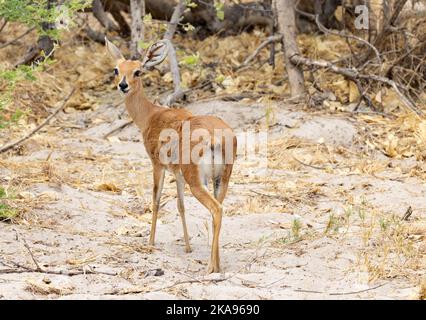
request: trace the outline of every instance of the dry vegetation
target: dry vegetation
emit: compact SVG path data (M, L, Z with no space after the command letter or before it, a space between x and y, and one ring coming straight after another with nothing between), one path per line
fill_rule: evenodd
M413 214L403 220L405 211L392 194L393 183L423 185L426 178L426 120L407 110L394 91L376 84L369 84L369 95L375 106L375 111L362 104L358 112L352 112L361 97L357 86L351 81L325 70L305 71L306 85L309 92L308 103L292 105L289 110L307 115L292 126L296 128L310 117L331 117L352 123L357 129L355 141L346 145L330 144L319 136L317 141L285 134L269 141L268 168L277 173L265 176L256 174L254 163L237 166L231 186L232 201L227 205L226 217L237 217L257 214L278 213L292 216L288 222L269 222L274 234L259 239L277 250L301 250L298 245L314 243L318 240L331 239L344 248L354 250L358 256L348 271L367 272L370 284L396 279L418 292L408 298L425 299L426 237L426 200L412 205ZM12 93L12 102L1 113L7 124L0 131L0 146L21 136L39 124L75 85L78 89L61 116L19 147L0 156L0 230L9 224L54 230L64 228L63 223L47 212L53 203L56 209L64 199L60 190L64 185L84 193L106 194L106 201L115 207L108 212L112 217L130 217L147 226L150 219L149 203L151 180L147 159L114 159L116 155L95 149L99 141L81 133L87 129L112 120L104 108L106 104L118 106L121 102L112 83L112 65L103 46L79 36L73 30L66 33L52 61L35 74L35 80L19 81ZM201 41L178 35L175 39L179 61L191 61L181 64L182 84L188 91L181 107L193 102L206 102L216 100L238 100L241 105L254 105L262 108L266 121L249 125L254 129L273 128L282 124L276 118L290 99L281 50L277 50L275 69L268 64L269 53L264 49L249 66L240 66L268 35L257 29L251 33L225 37L211 36ZM416 52L418 59L401 59L397 53L407 40L414 47L426 30L426 18L407 14L403 24L404 33L390 36L385 50L396 53L385 56L381 69L397 64L393 71L416 100L418 108L426 112L425 68L425 52ZM303 54L310 58L333 61L352 55L347 42L355 49L360 43L334 35L308 35L298 36L298 43ZM172 91L173 85L168 67L166 63L160 68L144 75L144 83L149 96L156 100ZM109 240L109 245L122 254L136 252L141 255L151 255L154 249L146 246L140 241L123 241L120 236L143 232L122 228ZM36 296L61 296L70 294L76 289L71 285L53 285L47 277L43 281L27 278L25 289ZM25 52L27 44L36 40L35 32L0 51L0 68L7 69ZM118 265L112 254L88 252L65 263L73 270L97 261ZM0 34L0 42L12 39L27 29L21 25L10 22ZM160 23L153 21L146 26L146 43L157 39ZM192 297L185 292L184 283L162 291L181 297ZM382 204L365 198L371 192L379 195L382 189L388 195ZM147 285L140 290L122 288L112 294L144 293L152 287ZM127 140L113 135L103 141L110 146ZM163 205L175 198L172 187L166 188ZM123 267L120 277L131 279L138 273ZM88 230L74 234L101 237L103 232ZM259 242L250 242L247 247L258 248ZM366 67L366 73L377 67L374 63ZM79 207L89 216L92 208ZM6 88L6 81L0 81L0 88ZM34 191L44 184L46 190ZM342 181L329 184L329 180ZM254 174L247 174L252 167ZM319 101L318 89L322 90Z

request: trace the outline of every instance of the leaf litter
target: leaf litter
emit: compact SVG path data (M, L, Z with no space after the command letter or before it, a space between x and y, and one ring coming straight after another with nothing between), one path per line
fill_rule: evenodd
M356 262L341 267L345 273L354 268L361 274L365 270L369 282L396 279L395 289L407 284L419 287L420 297L425 267L425 205L414 206L414 219L401 222L392 210L379 204L373 196L367 201L361 199L370 188L375 195L395 189L390 176L410 183L421 183L426 177L426 121L405 112L399 99L389 90L378 87L372 99L384 107L385 116L379 113L350 114L350 106L360 97L355 85L339 76L320 71L313 77L306 71L307 87L318 81L321 88L331 92L330 99L324 102L324 107L314 110L302 107L312 117L332 116L355 122L358 134L352 146L348 147L286 135L270 140L268 168L276 173L266 177L245 174L245 164L236 167L225 215L238 229L246 223L260 223L272 251L265 261L281 255L283 250L297 250L303 259L303 251L314 252L316 244L324 242L329 254L339 250L326 242L334 241L340 246L357 252ZM13 102L4 113L10 117L18 108L25 112L16 125L1 130L0 143L6 143L28 131L41 121L76 81L80 84L79 91L68 104L63 115L19 148L0 157L0 184L12 195L0 200L20 214L12 220L14 226L47 227L47 222L52 221L51 230L56 228L54 211L60 214L61 201L65 201L63 185L93 197L90 192L97 192L100 199L111 206L109 219L138 221L115 228L112 238L101 242L114 248L90 259L65 259L62 263L72 265L105 263L120 268L137 285L141 284L126 263L112 258L118 251L125 261L134 255L151 263L159 258L166 273L154 282L150 277L144 280L145 292L179 278L177 273L168 278L167 274L183 266L183 260L201 277L200 265L184 256L182 261L173 257L179 248L170 247L156 250L144 245L147 232L141 232L142 242L133 243L132 237L149 226L150 168L146 160L131 161L117 151L120 161L113 161L115 156L98 150L97 145L114 146L130 143L119 139L101 141L80 134L85 128L110 121L104 105L118 104L110 74L111 63L102 46L77 38L66 41L57 51L54 62L36 75L36 81L26 81L17 85L13 93ZM263 50L252 64L243 69L237 69L267 36L257 29L254 33L224 38L210 37L203 42L177 36L176 40L179 57L197 56L191 63L181 64L182 82L189 90L207 82L208 87L190 90L187 98L189 102L207 100L211 98L241 96L239 112L244 112L244 105L259 104L273 106L276 113L283 109L282 100L289 97L289 89L284 79L283 55L278 52L275 70L267 64L268 52ZM349 54L346 42L335 36L301 35L298 40L303 53L312 58L334 60ZM148 95L154 99L172 88L170 75L165 64L158 69L142 76ZM79 289L72 287L57 287L30 278L25 289L32 294L60 296L71 294ZM175 221L174 190L173 183L166 185L160 229ZM177 297L209 297L204 290L210 286L194 283L166 290ZM78 225L82 232L64 229L70 237L83 236L99 240L109 232L88 230ZM0 56L6 64L24 51L22 47L3 49ZM250 248L256 248L263 234L247 231ZM262 282L250 273L253 298L265 294L257 290ZM3 31L11 36L20 32L20 25ZM240 251L247 246L243 240L231 240ZM82 203L81 208L87 216L92 210L89 204ZM118 280L121 292L132 290ZM196 236L204 239L206 231L196 230ZM210 217L206 216L199 221L205 230L204 223ZM275 213L272 220L260 218ZM417 205L421 196L413 194ZM194 203L190 201L189 211L194 210ZM275 123L265 123L265 127L272 127ZM155 33L146 36L155 40ZM238 267L247 262L237 261ZM261 270L262 262L254 267ZM94 119L89 113L98 113ZM103 295L102 290L93 294Z

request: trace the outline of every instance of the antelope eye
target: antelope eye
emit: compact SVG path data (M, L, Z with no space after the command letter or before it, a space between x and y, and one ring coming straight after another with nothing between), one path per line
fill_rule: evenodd
M134 77L140 77L142 73L141 74L141 70L136 70L134 73Z
M116 76L120 73L119 72L117 68L114 68L114 72L113 70L115 76Z

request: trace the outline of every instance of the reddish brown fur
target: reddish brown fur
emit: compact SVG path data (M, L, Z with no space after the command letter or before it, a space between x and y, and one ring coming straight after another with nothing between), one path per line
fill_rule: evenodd
M161 145L159 138L161 131L166 128L174 129L182 140L182 121L189 121L191 131L201 128L207 130L213 138L215 129L228 129L233 138L233 160L236 156L237 144L236 137L229 126L219 118L210 116L195 116L183 109L171 109L153 104L144 95L141 78L134 76L134 71L142 69L141 62L120 59L116 62L119 73L117 77L118 83L125 76L130 89L125 98L126 109L142 133L145 147L153 166L153 211L150 240L150 244L154 246L156 224L165 169L169 169L176 177L178 193L178 209L182 220L186 250L186 252L191 252L185 219L183 197L183 187L184 181L188 184L192 193L210 212L213 218L213 239L210 263L208 267L208 272L220 272L219 247L219 238L222 216L222 203L226 195L229 181L232 171L233 164L225 164L220 180L220 189L215 199L203 185L199 175L199 166L195 164L182 164L181 156L179 163L166 166L159 161L159 149ZM197 143L191 142L191 148ZM212 140L212 144L218 143ZM222 141L222 146L226 145Z

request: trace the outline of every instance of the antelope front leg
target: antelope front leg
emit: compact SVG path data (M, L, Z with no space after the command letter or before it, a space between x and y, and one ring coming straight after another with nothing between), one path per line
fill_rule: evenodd
M175 175L176 179L177 193L177 205L179 213L180 214L182 223L184 236L185 244L185 252L189 253L192 251L190 246L188 233L187 229L185 216L184 199L184 188L185 184L183 176L180 173Z
M154 166L153 169L153 209L152 218L151 231L150 236L149 245L153 246L155 243L155 238L156 226L158 215L158 211L160 203L161 194L163 187L165 171L164 167L158 166Z

